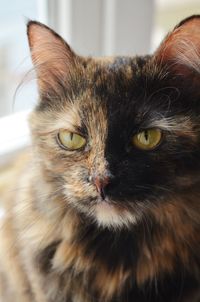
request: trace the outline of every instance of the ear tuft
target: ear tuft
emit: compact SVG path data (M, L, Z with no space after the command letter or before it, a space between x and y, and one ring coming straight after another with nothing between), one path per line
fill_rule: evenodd
M67 43L56 33L48 27L40 22L34 21L29 21L27 25L27 32L30 49L31 53L32 61L36 71L40 93L48 89L56 89L56 85L60 81L67 82L69 75L71 71L75 66L76 56Z
M182 21L176 26L172 32L168 34L154 55L154 59L159 63L166 66L174 71L180 75L184 75L189 72L195 72L200 74L200 15L194 15Z

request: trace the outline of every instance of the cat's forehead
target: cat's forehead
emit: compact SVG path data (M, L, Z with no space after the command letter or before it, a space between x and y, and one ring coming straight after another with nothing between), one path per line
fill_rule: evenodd
M136 75L142 70L142 66L144 66L146 61L145 58L139 58L141 59L129 57L106 57L104 58L96 58L91 60L86 60L86 68L87 76L91 81L93 88L96 88L96 92L100 92L104 93L104 88L108 92L112 92L114 93L118 91L117 87L123 89L127 90L129 83L133 82Z
M169 88L163 80L164 75L161 73L160 69L153 65L149 59L151 57L114 57L112 58L102 58L87 60L85 64L85 74L86 82L85 89L80 92L78 98L82 100L82 105L84 109L88 107L89 111L93 107L105 107L108 115L107 117L116 115L119 122L119 117L126 120L128 117L133 118L139 118L148 111L154 110L159 110L159 99L156 105L155 99L152 103L151 99L155 97L155 95L161 92L161 95L164 96L162 100L162 106L164 103L168 104L168 98L166 90Z
M184 126L180 122L182 119L175 117L176 113L173 109L173 104L179 96L179 90L167 80L165 71L152 63L151 57L113 57L109 58L83 58L82 65L73 75L70 85L71 93L66 89L61 97L56 95L56 101L50 100L50 106L54 107L51 111L59 122L60 128L69 126L72 131L78 128L85 127L87 131L95 133L96 131L105 133L108 126L115 129L133 130L141 128L156 127L167 129L171 128L177 129ZM38 108L46 110L46 105L41 104ZM184 123L187 118L184 117ZM171 112L171 116L167 115ZM46 104L44 99L43 104Z
M79 88L77 86L76 96L73 103L75 108L78 110L82 120L87 126L92 125L91 130L95 127L94 123L96 123L96 127L103 122L104 126L110 118L111 115L115 115L115 112L118 111L118 122L120 117L129 112L127 107L134 103L133 95L137 94L135 80L136 73L138 72L138 66L136 58L124 57L113 57L109 58L87 59L85 62L84 75L83 79L81 79ZM144 59L142 63L146 63Z
M141 71L141 66L138 66L138 61L136 58L126 57L111 57L105 58L87 59L85 62L84 79L82 83L85 83L85 89L77 89L77 92L79 92L78 98L82 98L84 107L87 105L91 106L91 98L95 102L94 107L98 104L98 106L106 106L108 111L113 109L111 104L114 104L115 108L124 107L128 101L129 104L133 99L133 95L137 93L137 87L136 78ZM145 65L145 59L140 60L140 65Z
M123 106L139 101L141 97L145 98L149 94L156 91L161 88L165 89L166 83L165 78L166 72L154 63L149 55L144 57L119 57L91 59L87 59L85 62L85 67L86 89L93 97L109 103L115 102L119 106Z
M150 56L143 57L117 57L93 59L86 61L86 69L88 81L85 92L82 96L82 101L80 102L83 119L92 122L94 128L94 123L100 124L101 119L110 128L117 129L127 131L136 131L142 128L149 128L154 127L169 130L188 132L192 127L190 119L184 111L184 106L188 108L183 102L178 101L185 96L182 94L180 98L181 90L176 85L174 78L166 73L166 70L157 65L152 61Z
M49 110L48 105L49 103L51 109L59 116L67 116L71 124L74 122L80 127L82 120L86 125L93 120L99 122L104 119L108 119L110 113L121 108L124 108L127 112L127 106L132 100L132 94L138 93L135 88L135 77L138 70L138 63L136 59L128 57L111 57L113 58L84 59L81 68L73 71L71 79L70 86L58 91L58 95L54 96L48 103L45 99L40 105L38 109L44 111ZM55 102L53 99L55 96Z

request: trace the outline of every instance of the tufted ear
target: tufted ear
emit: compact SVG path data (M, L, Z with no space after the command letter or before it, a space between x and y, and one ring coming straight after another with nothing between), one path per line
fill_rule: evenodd
M66 42L56 33L52 30L46 26L38 22L34 21L29 21L27 28L27 32L30 49L31 53L32 61L36 71L37 79L40 92L42 94L48 91L57 91L59 84L67 85L72 71L76 65L77 57Z
M200 15L194 15L184 20L175 27L173 31L168 34L157 50L154 55L154 59L160 64L165 65L169 70L173 70L176 74L181 75L200 75Z

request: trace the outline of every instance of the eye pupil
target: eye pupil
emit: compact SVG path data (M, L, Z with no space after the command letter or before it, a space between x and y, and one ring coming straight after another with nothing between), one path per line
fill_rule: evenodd
M148 131L146 130L145 129L144 134L145 140L148 141Z
M70 135L70 139L73 140L73 133L71 131Z

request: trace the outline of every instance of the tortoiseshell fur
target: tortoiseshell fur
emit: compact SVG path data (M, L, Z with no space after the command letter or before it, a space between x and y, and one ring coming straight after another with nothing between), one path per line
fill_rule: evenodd
M36 70L40 95L40 102L30 117L30 125L32 136L32 147L22 157L9 184L2 194L7 215L2 223L0 238L0 289L1 301L12 302L98 302L200 302L200 125L200 68L195 56L200 57L200 42L196 38L197 32L200 38L200 16L193 16L180 23L152 56L140 57L86 58L77 56L61 38L51 30L38 22L30 21L28 25L28 34L32 57ZM158 147L150 151L139 150L131 144L131 138L136 132L149 128L160 128L163 132L162 141ZM56 137L60 128L79 133L85 137L88 143L86 148L76 151L68 151L60 147ZM108 176L110 180L105 189L106 201L102 201L94 185L90 179L90 175ZM192 42L190 53L184 47L185 37ZM193 37L189 30L195 28ZM183 45L180 52L179 45Z

